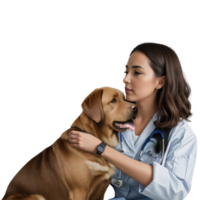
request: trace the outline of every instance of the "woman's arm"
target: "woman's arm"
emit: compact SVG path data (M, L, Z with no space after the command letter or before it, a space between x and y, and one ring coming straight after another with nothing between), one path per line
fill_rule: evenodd
M141 184L145 187L152 181L153 175L153 166L148 164L142 163L133 159L128 157L128 156L122 154L107 145L104 151L101 155L103 157L114 165L123 172ZM71 131L70 134L70 138L69 140L72 146L87 151L91 153L96 153L96 148L101 142L101 140L92 135L85 133L77 131Z
M145 163L140 162L129 157L120 153L112 148L108 146L107 145L104 151L101 155L107 160L110 162L127 175L135 180L141 184L145 187L152 181L153 177L153 166Z

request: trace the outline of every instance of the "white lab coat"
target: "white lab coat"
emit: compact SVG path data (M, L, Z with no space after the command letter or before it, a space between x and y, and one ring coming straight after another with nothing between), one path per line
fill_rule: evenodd
M168 145L163 159L162 165L158 164L161 156L161 152L157 155L154 150L154 147L156 143L156 139L152 138L150 142L146 146L143 152L143 155L139 158L140 151L142 147L148 136L152 133L155 128L154 121L157 120L157 113L155 113L153 117L143 131L134 145L135 137L134 131L128 129L124 132L122 132L123 142L123 147L125 150L124 154L133 159L149 164L153 165L153 179L151 183L145 187L130 177L125 174L126 173L121 172L121 177L124 182L123 188L118 188L113 184L119 176L119 169L116 168L116 173L113 177L111 184L115 191L115 198L119 197L123 197L127 200L143 199L164 200L183 200L190 191L191 189L191 184L196 161L197 151L197 139L191 128L186 120L180 121L178 122L177 126L173 128L170 132ZM117 151L120 151L121 147L120 142L116 148ZM149 154L153 155L150 158Z

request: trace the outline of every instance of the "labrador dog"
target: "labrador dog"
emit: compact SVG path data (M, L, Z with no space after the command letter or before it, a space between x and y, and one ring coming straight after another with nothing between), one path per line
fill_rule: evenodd
M97 154L90 153L77 148L72 147L69 142L68 133L72 130L84 131L95 136L114 149L119 144L118 136L118 132L124 131L128 128L134 130L133 120L137 114L137 110L134 104L126 101L123 93L116 89L108 87L102 87L94 90L90 95L86 97L82 104L83 111L77 119L73 123L71 128L62 133L61 137L55 141L55 143L44 150L33 158L17 173L8 186L6 193L2 200L103 200L105 192L115 172L115 167L105 159Z

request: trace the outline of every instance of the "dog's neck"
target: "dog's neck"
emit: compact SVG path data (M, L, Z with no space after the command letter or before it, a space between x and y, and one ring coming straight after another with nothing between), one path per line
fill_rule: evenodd
M90 118L83 112L82 112L80 116L75 120L71 127L77 127L83 131L85 131L93 135L98 138L111 147L114 148L118 145L119 141L118 136L118 132L114 130L110 127L109 126L104 124L103 122L97 123Z

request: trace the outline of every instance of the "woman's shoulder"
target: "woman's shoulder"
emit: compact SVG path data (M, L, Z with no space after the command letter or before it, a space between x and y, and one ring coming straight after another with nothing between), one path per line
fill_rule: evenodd
M170 134L172 139L173 138L177 138L177 137L181 139L185 139L188 140L188 138L193 139L191 138L197 139L197 138L190 125L189 122L184 119L183 120L179 120L179 121L175 127L171 129Z

